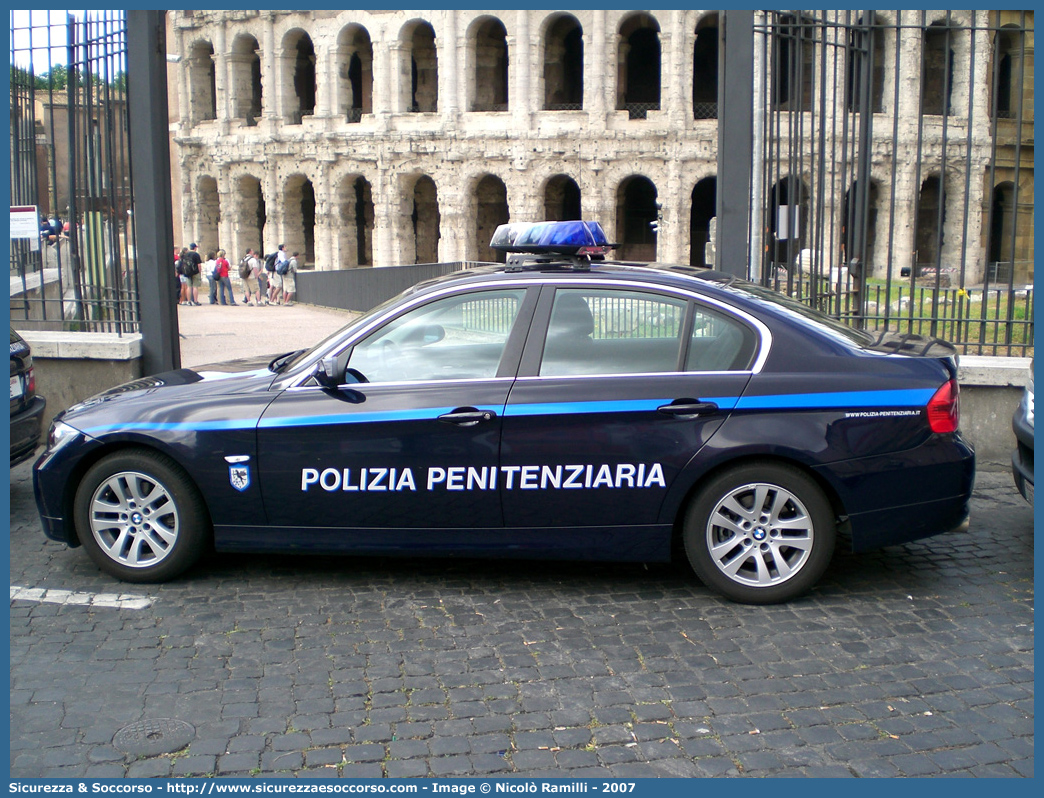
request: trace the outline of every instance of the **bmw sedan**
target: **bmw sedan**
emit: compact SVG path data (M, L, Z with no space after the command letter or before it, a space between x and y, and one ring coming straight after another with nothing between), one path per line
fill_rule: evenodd
M33 476L46 536L84 550L100 568L119 579L140 582L167 580L187 570L205 551L476 556L661 562L681 552L706 586L736 601L759 604L788 600L809 590L823 574L840 539L858 552L954 530L965 526L974 479L974 452L960 433L956 351L940 339L860 332L764 287L708 270L605 261L608 244L596 223L503 226L492 242L509 253L506 265L475 268L417 285L309 349L253 361L159 374L106 391L58 416Z

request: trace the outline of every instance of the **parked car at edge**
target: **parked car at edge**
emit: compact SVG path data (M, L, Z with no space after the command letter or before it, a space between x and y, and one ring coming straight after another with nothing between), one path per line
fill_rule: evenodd
M657 562L682 551L703 583L733 600L762 604L792 599L817 583L842 536L857 552L962 528L974 482L975 453L960 433L956 351L940 339L860 332L767 288L704 269L607 262L605 237L597 224L576 222L499 228L492 244L510 253L507 265L476 268L419 284L311 348L268 358L156 375L107 391L58 415L33 477L45 534L85 551L106 572L127 581L165 581L185 571L210 545L222 551L484 556Z
M1016 447L1012 456L1012 466L1015 485L1024 498L1032 505L1034 498L1034 387L1033 362L1031 362L1029 376L1020 402L1013 416L1012 425L1016 440Z
M46 404L45 399L36 394L35 374L30 347L12 327L10 333L10 409L11 421L10 440L11 466L13 467L32 457L41 442L42 432L42 419Z

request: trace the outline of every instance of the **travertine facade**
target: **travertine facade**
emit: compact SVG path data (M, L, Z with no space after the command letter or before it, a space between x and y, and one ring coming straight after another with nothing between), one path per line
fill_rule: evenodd
M473 11L169 11L169 49L182 57L171 73L176 210L180 204L182 240L226 248L235 259L250 245L270 252L281 242L316 269L494 258L487 245L495 224L510 220L584 217L601 221L609 236L623 244L619 255L635 259L701 263L714 202L718 127L716 91L718 15L713 11L528 11L488 12ZM895 267L920 261L941 217L945 258L968 252L980 275L988 248L985 215L1000 173L991 169L990 82L993 41L986 12L951 12L951 26L980 25L981 31L962 30L948 40L954 62L949 117L928 98L920 115L922 79L931 82L933 42L919 30L881 38L871 185L874 269L883 269L890 236ZM840 225L845 187L820 202L831 224ZM931 213L939 195L939 168L946 159L945 214ZM1019 204L1032 201L1032 169L1022 171ZM905 70L892 75L897 37ZM915 25L929 24L946 11L916 15ZM971 171L966 207L974 210L965 221L965 175ZM948 126L946 153L940 148L942 125ZM894 26L894 12L880 12L881 21ZM802 174L802 194L808 195L810 176Z

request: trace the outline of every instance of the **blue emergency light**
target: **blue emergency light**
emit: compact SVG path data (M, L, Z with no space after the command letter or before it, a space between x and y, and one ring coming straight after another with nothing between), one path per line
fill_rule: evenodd
M547 221L534 223L511 223L498 226L490 243L490 247L498 251L541 255L602 256L617 245L609 243L599 223L590 221Z

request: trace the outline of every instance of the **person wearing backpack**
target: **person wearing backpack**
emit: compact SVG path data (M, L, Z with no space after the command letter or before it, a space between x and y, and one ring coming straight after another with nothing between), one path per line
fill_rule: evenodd
M285 251L285 245L280 244L276 252L266 258L266 270L268 270L269 262L270 257L272 269L268 271L268 280L269 284L268 297L270 304L280 304L282 295L282 273L281 269L285 270L284 265L287 259Z
M293 300L296 293L296 275L298 268L298 252L294 252L292 256L286 263L286 269L283 275L283 302L284 306L289 306L293 305Z
M197 306L201 305L198 300L199 290L201 286L201 269L203 261L197 250L199 246L195 243L191 243L188 252L183 255L181 259L183 274L189 279L189 300L188 304Z
M274 298L275 303L281 305L286 303L286 281L291 260L286 253L284 245L280 245L277 255L275 274L278 279L278 284L276 294Z
M225 256L225 250L221 249L217 253L216 265L215 272L219 281L219 294L220 304L225 305L235 306L235 303L229 271L231 266Z
M243 301L244 304L249 305L249 301L252 294L255 298L255 307L261 304L262 298L259 281L259 276L262 270L261 265L253 249L247 249L247 253L240 266L240 274L243 275L244 264L246 268L246 275L243 280L245 295Z
M177 304L186 306L192 304L189 300L190 296L190 282L184 271L185 263L184 259L188 251L184 246L179 252L175 249L175 272L180 285L179 303Z
M261 274L261 289L264 296L265 305L269 304L272 296L273 287L272 285L275 274L275 264L278 257L277 251L264 256L264 265Z
M243 291L244 291L243 304L249 304L249 298L251 294L249 284L249 279L253 276L251 263L252 255L252 249L248 248L247 252L240 261L237 268Z

